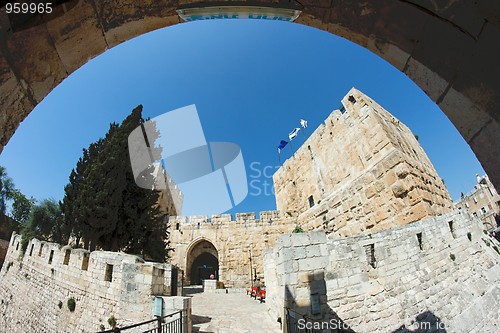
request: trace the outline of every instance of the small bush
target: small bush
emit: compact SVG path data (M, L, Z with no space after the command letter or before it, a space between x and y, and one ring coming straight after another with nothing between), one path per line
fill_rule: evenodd
M67 306L70 312L74 312L76 307L76 303L75 299L71 297L67 301Z
M455 261L456 258L454 254L450 254L450 259L453 261Z
M302 227L300 226L296 226L294 230L293 229L292 233L303 233L304 231Z
M100 331L104 331L105 330L105 326L102 324L101 323L99 327Z
M62 301L59 301L58 305L59 309L61 309L63 305Z
M471 232L467 232L467 236L470 242L471 240L472 242L472 237Z
M108 323L110 327L115 328L117 324L116 319L113 315L112 316L108 318Z

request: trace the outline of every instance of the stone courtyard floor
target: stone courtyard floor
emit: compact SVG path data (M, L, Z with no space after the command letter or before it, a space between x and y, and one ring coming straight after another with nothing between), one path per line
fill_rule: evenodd
M247 296L245 292L215 293L205 293L201 292L201 287L187 287L185 290L185 296L192 296L192 307L193 333L245 333L252 332L279 333L281 332L279 323L272 319L267 310L266 304L262 303Z

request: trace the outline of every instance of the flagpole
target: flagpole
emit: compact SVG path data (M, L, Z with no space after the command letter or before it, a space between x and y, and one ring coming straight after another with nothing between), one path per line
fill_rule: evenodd
M278 156L279 164L281 164L280 157L280 151L278 148Z
M294 154L292 140L290 140L290 143L289 141L292 153L292 157Z

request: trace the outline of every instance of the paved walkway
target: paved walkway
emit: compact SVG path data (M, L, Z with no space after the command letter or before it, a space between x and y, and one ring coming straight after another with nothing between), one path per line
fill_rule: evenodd
M187 287L185 291L186 296L192 296L192 305L193 333L206 333L210 332L219 333L245 333L252 332L279 333L281 332L279 323L275 322L269 315L265 304L251 298L244 293L202 293L200 288Z

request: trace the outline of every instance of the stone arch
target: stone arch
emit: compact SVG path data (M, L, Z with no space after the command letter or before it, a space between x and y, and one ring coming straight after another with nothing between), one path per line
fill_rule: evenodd
M186 281L187 285L200 284L202 279L209 279L210 274L214 274L216 279L219 279L219 272L220 260L218 251L214 244L206 238L202 237L192 241L186 252Z
M410 0L358 1L343 0L327 1L300 0L304 10L296 22L323 30L347 39L377 54L409 77L442 109L470 146L486 171L495 187L500 189L500 138L500 66L496 63L500 57L500 49L497 45L500 38L500 2L459 0L431 1L419 2ZM193 1L138 1L70 0L56 6L53 14L18 25L2 10L0 14L0 152L7 143L20 123L47 94L69 75L92 58L125 41L150 31L180 23L176 7ZM276 3L271 0L256 0L263 3ZM209 3L215 0L204 0Z

